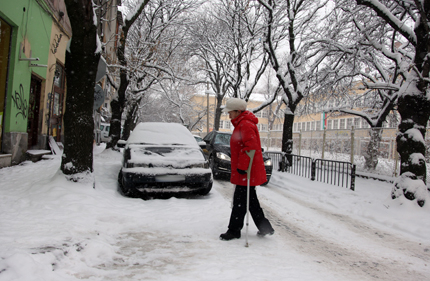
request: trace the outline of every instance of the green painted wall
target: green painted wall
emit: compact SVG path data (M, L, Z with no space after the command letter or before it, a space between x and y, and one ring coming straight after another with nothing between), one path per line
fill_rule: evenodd
M9 1L1 0L0 16L12 26L11 52L10 56L5 114L4 132L27 132L27 122L31 76L32 72L41 78L46 78L47 67L30 67L28 61L19 61L21 51L21 59L26 57L22 51L22 47L25 43L25 54L29 55L31 50L31 57L38 57L40 60L34 63L46 65L48 61L52 20L49 14L34 0L17 0ZM44 2L41 0L37 2Z

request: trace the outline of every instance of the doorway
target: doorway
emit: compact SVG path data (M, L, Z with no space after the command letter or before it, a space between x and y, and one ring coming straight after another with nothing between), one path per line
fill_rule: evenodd
M41 80L36 77L32 75L31 79L30 92L29 100L28 121L27 125L28 143L28 149L32 149L33 147L37 146L38 142L39 124L40 99L41 93Z
M9 64L10 44L11 40L12 28L7 22L0 18L0 153L2 150L2 138L4 114L5 108L5 104L7 88L7 83Z

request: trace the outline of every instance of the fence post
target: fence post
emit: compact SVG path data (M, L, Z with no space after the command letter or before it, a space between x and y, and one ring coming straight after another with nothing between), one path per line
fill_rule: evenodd
M397 151L397 140L395 140L394 147L394 155L395 159L393 175L395 177L397 177L398 173L397 175L397 170L399 157L399 153ZM398 133L398 129L396 132Z
M299 151L298 155L301 156L301 146L302 134L302 130L300 130L299 135L299 149L298 153Z
M350 186L351 185L350 189L353 191L355 191L355 185L356 169L356 165L354 164L352 165L351 176L351 182Z
M326 128L324 128L323 135L322 151L322 159L324 159L325 148L326 138Z
M353 125L351 128L351 152L350 161L353 165L354 161L354 141L355 129Z
M312 159L311 170L311 180L313 181L315 180L316 172L316 163L314 159Z

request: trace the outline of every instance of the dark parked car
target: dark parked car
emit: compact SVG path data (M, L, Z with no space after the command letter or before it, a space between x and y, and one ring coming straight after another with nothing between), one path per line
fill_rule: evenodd
M213 183L212 174L207 161L201 149L192 135L183 125L175 123L164 123L149 122L138 124L131 134L126 143L123 153L123 162L118 178L121 190L126 196L146 198L153 197L167 197L194 194L204 195L210 192Z
M214 178L222 177L226 178L230 178L231 170L231 162L230 143L231 133L226 132L212 131L202 139L206 142L206 149L203 150L209 160L210 165ZM264 163L266 171L267 181L264 185L268 183L271 177L273 167L271 159L263 152Z

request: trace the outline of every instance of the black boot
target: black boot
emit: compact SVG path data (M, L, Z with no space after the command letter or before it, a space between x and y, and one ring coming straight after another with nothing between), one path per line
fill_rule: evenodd
M257 234L258 237L263 237L267 235L273 235L274 233L274 229L272 229L268 231L258 231Z
M228 230L227 232L220 235L220 240L223 240L228 241L234 239L239 239L241 236L240 232L235 232Z

